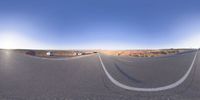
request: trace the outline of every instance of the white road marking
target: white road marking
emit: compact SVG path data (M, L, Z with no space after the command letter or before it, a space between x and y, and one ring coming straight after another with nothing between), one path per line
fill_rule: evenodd
M121 88L128 90L134 91L149 92L153 92L166 90L174 88L178 86L184 82L189 75L193 67L195 60L197 56L198 50L197 51L190 66L188 70L182 78L181 78L177 81L169 85L160 87L152 88L141 88L129 86L121 83L113 78L107 70L100 56L100 54L98 54L99 59L101 63L103 69L106 75L112 83Z

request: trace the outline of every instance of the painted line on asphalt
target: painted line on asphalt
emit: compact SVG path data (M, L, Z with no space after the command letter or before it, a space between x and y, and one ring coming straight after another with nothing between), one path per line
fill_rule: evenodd
M189 75L192 69L196 58L198 53L198 49L196 53L197 54L195 54L192 62L189 68L183 77L181 78L177 81L169 85L160 87L152 88L141 88L129 86L122 83L121 83L112 77L108 71L107 70L104 64L100 55L99 53L98 55L99 59L103 69L106 75L112 83L121 88L128 90L134 91L147 92L153 92L166 90L174 88L178 86L184 82Z
M135 61L126 60L119 58L117 59L123 62L133 62Z

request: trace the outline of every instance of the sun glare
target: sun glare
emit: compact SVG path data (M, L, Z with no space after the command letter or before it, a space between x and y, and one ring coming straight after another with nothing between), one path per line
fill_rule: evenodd
M13 41L12 42L12 38L3 38L5 39L1 42L3 42L3 46L2 47L6 49L11 49L15 47L15 45Z
M20 33L12 32L13 33L9 32L0 32L0 50L1 48L4 49L42 49L46 46L49 46L47 45L46 45L38 41L35 41Z
M0 47L4 49L16 49L24 45L23 43L23 39L21 35L18 33L13 33L15 32L11 33L10 32L8 33L9 32L5 33L1 36L0 43Z
M9 34L2 36L1 39L1 47L5 49L13 49L15 47L15 43L14 38L12 35L7 35Z

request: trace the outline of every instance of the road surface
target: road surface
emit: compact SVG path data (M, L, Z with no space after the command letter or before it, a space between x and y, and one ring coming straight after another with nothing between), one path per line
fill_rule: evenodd
M175 55L171 56L160 57L144 58L138 58L123 56L110 56L102 54L95 54L87 56L78 57L66 59L44 59L30 56L20 53L0 50L0 100L134 100L200 100L200 56L199 52L194 51Z

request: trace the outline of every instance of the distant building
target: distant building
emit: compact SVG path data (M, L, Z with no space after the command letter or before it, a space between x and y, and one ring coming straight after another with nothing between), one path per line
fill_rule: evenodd
M79 51L78 55L82 55L81 51L80 53Z
M45 54L48 56L53 56L53 52L49 51Z
M81 52L75 52L72 54L76 56L79 55L83 55L83 53Z

